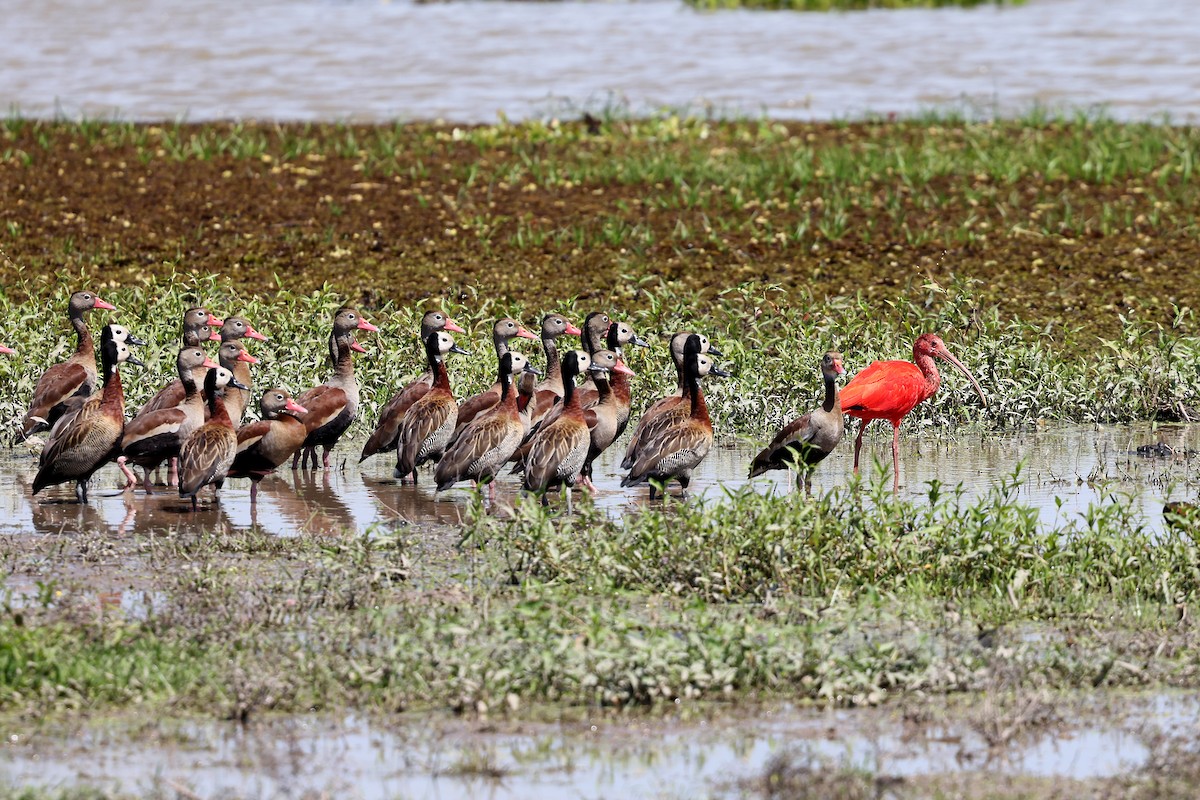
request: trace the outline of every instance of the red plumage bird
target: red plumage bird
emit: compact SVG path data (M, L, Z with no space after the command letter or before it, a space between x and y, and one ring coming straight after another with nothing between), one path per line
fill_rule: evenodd
M904 417L922 402L936 394L941 378L934 361L935 356L946 360L968 377L986 407L987 401L978 382L961 362L949 352L941 338L934 334L923 334L913 345L914 361L876 361L859 373L841 390L841 404L845 413L862 420L855 442L854 459L854 472L859 471L859 458L863 434L868 423L876 419L885 419L891 422L894 428L892 448L893 460L894 494L899 492L899 428Z

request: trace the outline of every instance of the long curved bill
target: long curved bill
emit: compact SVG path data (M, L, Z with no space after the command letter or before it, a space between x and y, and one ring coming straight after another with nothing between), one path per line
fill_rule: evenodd
M953 365L968 378L977 392L985 408L988 406L987 400L979 383L967 368L954 356L946 348L939 348L936 354Z

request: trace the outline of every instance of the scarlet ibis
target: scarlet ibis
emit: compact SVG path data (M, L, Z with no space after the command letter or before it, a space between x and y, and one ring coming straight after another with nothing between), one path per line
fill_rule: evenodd
M894 427L892 450L893 462L894 493L898 493L899 485L898 455L899 451L899 431L902 420L912 409L936 393L940 385L941 378L934 361L934 356L944 359L953 365L969 379L986 407L987 401L979 384L966 367L948 351L942 339L934 334L923 334L913 345L914 361L876 361L855 376L841 391L841 402L845 413L862 420L855 442L854 461L855 474L859 469L859 456L866 424L875 419L888 419Z

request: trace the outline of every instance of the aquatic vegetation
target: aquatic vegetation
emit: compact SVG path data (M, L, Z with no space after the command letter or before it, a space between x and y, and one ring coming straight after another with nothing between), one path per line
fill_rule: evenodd
M699 329L719 344L733 379L711 382L705 389L719 435L742 434L761 438L822 395L821 377L810 367L831 344L844 352L851 376L876 359L909 358L913 341L923 332L937 330L982 383L990 405L984 410L967 382L951 370L939 394L913 411L906 425L1020 427L1046 420L1099 422L1193 418L1200 391L1200 343L1188 334L1193 312L1180 309L1173 326L1148 325L1123 317L1120 336L1089 346L1082 333L1055 341L1032 324L979 311L972 284L927 287L921 302L877 304L860 297L788 303L778 287L748 284L731 288L710 301L690 291L645 282L635 305L606 307L654 345L627 355L635 373L635 408L673 389L676 374L666 353L666 339L678 330ZM104 290L118 310L112 315L151 344L138 351L147 368L126 370L127 405L139 406L173 370L183 310L201 301L220 314L241 314L267 334L271 341L252 343L255 385L296 389L323 381L328 372L325 342L331 317L345 299L332 285L307 295L279 289L270 295L240 295L214 276L200 279L182 275ZM503 303L481 296L434 298L420 307L384 305L362 313L383 331L363 342L369 352L355 363L362 389L359 429L368 431L381 404L425 368L416 334L425 308L441 307L469 331L462 343L487 342L494 317L510 315L531 324L547 309ZM63 275L58 287L27 301L0 294L0 312L10 323L9 342L21 352L53 358L71 349L73 338L58 312L78 279ZM21 358L0 358L0 421L11 429L22 415L37 374ZM451 370L452 389L461 398L482 390L494 382L495 364L490 348L472 345L472 355L457 358ZM553 308L578 321L596 305L577 299L557 303ZM524 344L530 357L540 364L536 345ZM17 285L16 291L33 293L33 286Z
M463 532L462 552L432 550L415 540L441 534L370 531L360 536L273 539L252 533L164 537L120 544L122 570L152 561L152 601L134 617L102 604L98 616L86 588L61 575L36 595L10 595L0 626L0 710L39 712L163 705L245 719L268 710L450 708L477 713L515 713L545 705L666 707L684 700L766 698L866 705L914 691L942 693L981 690L998 673L1058 689L1143 684L1197 685L1192 628L1176 624L1200 593L1200 561L1190 529L1150 535L1127 500L1115 495L1053 531L1038 528L1035 512L1016 499L1016 476L973 503L935 483L923 502L893 501L886 481L803 499L738 493L708 505L669 505L609 519L589 508L573 518L553 517L531 498L506 521L475 513ZM0 541L0 555L19 572L46 570L50 538L35 542ZM86 537L72 547L92 548Z

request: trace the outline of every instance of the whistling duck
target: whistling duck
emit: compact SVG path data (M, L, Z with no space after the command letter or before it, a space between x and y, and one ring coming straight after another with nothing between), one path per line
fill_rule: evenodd
M53 436L64 425L82 408L88 397L75 395L63 402L64 410L52 427L49 435ZM117 342L131 346L145 346L147 342L135 336L126 328L116 324L110 323L106 328L106 335Z
M517 390L513 383L513 376L533 369L524 355L514 352L506 352L499 359L500 400L495 406L476 416L470 424L459 430L459 434L438 462L435 475L438 491L449 489L456 482L467 479L480 483L488 482L493 499L495 490L493 480L501 466L507 461L524 437L524 428L519 416Z
M97 470L117 455L124 422L124 396L118 368L121 363L142 364L132 353L128 344L116 341L107 329L102 333L101 356L103 375L103 391L89 398L74 415L51 435L40 455L38 471L33 483L34 496L47 486L74 480L76 484L76 497L80 503L87 503L87 482ZM133 477L122 467L128 478Z
M616 397L618 427L616 436L618 439L624 431L630 418L631 400L631 389L629 379L633 372L622 371L610 373L609 381L612 391ZM624 347L629 344L649 348L649 343L637 336L628 324L613 322L609 329L607 340L608 349L614 352L623 365ZM585 384L577 389L580 395L580 404L585 409L593 407L600 399L596 387Z
M74 354L66 361L53 365L40 377L35 386L29 410L24 418L17 440L22 440L37 432L49 429L65 409L62 402L74 395L88 396L93 392L97 377L94 342L83 315L90 309L115 310L112 306L91 292L81 291L73 294L69 302L69 319L77 335L77 345Z
M684 401L658 415L644 430L636 461L628 475L621 482L622 487L634 486L650 480L665 484L675 478L683 489L682 496L686 496L692 471L708 453L713 441L713 429L699 379L708 374L728 377L728 373L716 367L701 351L702 346L700 336L694 334L688 337L684 350ZM651 483L650 498L655 498L655 486Z
M252 387L252 377L249 365L260 363L258 359L248 353L241 341L235 339L224 341L218 351L218 361L221 366L231 372L239 384L248 387ZM236 427L240 425L250 396L249 390L239 389L231 385L223 390L222 397L227 412Z
M153 491L150 478L151 472L168 459L178 456L183 442L205 422L205 408L200 388L195 379L198 370L208 370L220 366L207 357L200 347L184 347L178 353L176 366L180 384L184 394L181 402L174 406L138 413L125 427L121 442L122 455L120 463L132 462L145 470L142 484L147 494Z
M184 312L182 328L183 332L183 346L197 345L209 339L210 333L204 333L202 329L207 328L211 331L218 328L224 324L224 320L217 317L204 307L193 307Z
M797 469L797 489L803 484L806 491L811 491L811 475L815 466L831 453L844 435L844 419L837 384L838 376L845 373L841 352L831 350L825 353L821 361L825 392L822 406L783 427L767 447L754 458L749 471L749 479L775 469Z
M517 401L519 417L525 434L529 432L531 425L531 415L535 409L534 398L538 377L541 373L530 366L521 375L517 382Z
M204 383L204 397L207 406L209 420L197 429L184 441L179 454L179 497L191 497L193 511L197 508L197 495L200 489L209 484L214 485L214 499L219 500L219 492L236 455L237 447L237 437L220 395L220 389L230 386L243 389L230 371L220 367L209 370Z
M454 435L456 439L465 427L481 413L496 406L500 402L502 394L501 380L487 390L459 403L457 428ZM514 338L536 339L536 337L511 318L497 320L493 327L493 341L498 363L509 351L508 342Z
M251 504L256 503L259 481L289 459L302 446L308 432L299 416L307 413L307 409L295 402L287 391L281 388L275 388L265 392L260 400L260 408L262 419L244 426L237 431L237 453L227 477L234 478L246 477L251 480Z
M571 510L570 487L574 485L587 455L590 443L589 428L574 392L576 376L591 367L591 357L583 351L573 349L563 356L561 367L564 388L563 411L556 420L535 432L523 462L518 464L516 469L524 469L523 490L541 493L543 506L548 504L547 491L554 487L564 487L569 514Z
M234 316L226 319L220 325L219 333L221 341L225 342L247 338L263 341L267 341L268 337L256 330L246 319Z
M435 376L432 388L411 406L403 419L398 437L395 475L402 483L411 475L415 485L417 479L416 468L428 461L440 458L451 438L457 421L457 404L452 393L444 360L446 354L452 352L466 354L465 350L455 344L453 338L445 332L431 333L425 344L428 366Z
M532 402L533 409L530 413L531 421L535 423L551 409L557 398L564 397L564 382L561 372L561 361L557 353L556 339L563 335L581 336L582 331L558 314L548 314L543 318L541 328L541 339L547 362L547 370L544 379L537 384Z
M432 387L434 379L433 372L427 371L417 379L408 384L388 401L380 411L376 426L363 448L360 458L360 463L370 456L380 452L390 452L396 449L401 423L407 410ZM420 340L423 349L428 336L442 330L452 332L465 333L464 329L455 323L443 311L430 311L424 315L421 323Z
M354 331L361 330L376 332L378 328L361 317L355 309L343 306L336 313L329 343L331 360L334 365L334 375L323 384L306 391L296 398L296 402L309 410L303 417L308 433L302 448L293 458L292 468L295 469L303 456L303 467L308 468L310 460L313 468L317 466L316 446L323 447L322 466L328 470L330 466L330 454L334 446L356 418L359 398L359 389L354 373L352 352L367 352L354 338Z
M222 326L225 321L214 316L206 308L196 307L185 312L182 330L182 348L201 348L205 342L222 340L213 326ZM142 406L138 413L144 415L160 410L176 407L184 401L185 395L184 386L178 378L173 378ZM202 362L193 369L192 378L199 392L208 369Z
M592 375L597 391L598 398L594 405L585 409L585 419L588 423L590 443L586 458L580 472L584 485L593 490L592 475L594 462L613 442L620 434L620 415L622 399L614 388L619 376L625 380L635 375L617 354L610 350L600 350L593 354L589 371Z
M688 332L681 332L674 335L671 340L669 350L677 371L677 388L675 392L654 402L642 415L628 443L620 467L627 470L632 468L637 458L637 452L641 442L644 429L660 414L681 402L683 395L684 380L683 369L683 355L687 340L692 334ZM721 351L712 346L708 338L699 334L701 343L700 353L718 357L724 355Z

